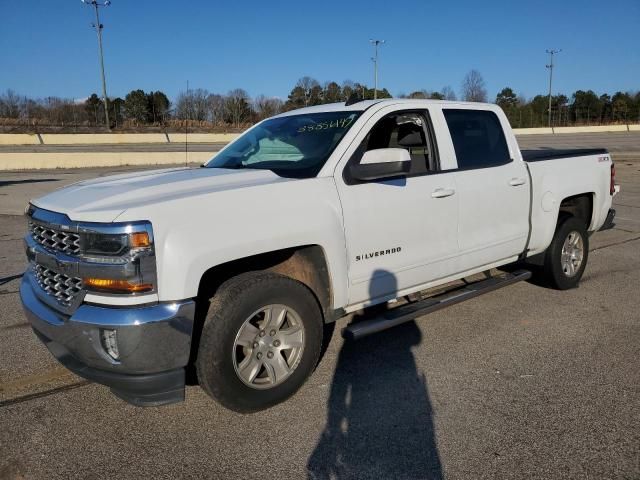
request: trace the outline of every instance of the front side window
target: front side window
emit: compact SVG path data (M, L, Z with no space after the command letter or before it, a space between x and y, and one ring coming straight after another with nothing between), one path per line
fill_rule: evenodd
M430 146L428 135L428 126L425 116L419 112L395 112L384 117L378 121L364 139L359 149L359 156L370 150L388 148L402 148L409 152L412 164L410 174L421 173L435 170L435 161Z
M206 168L246 169L268 169L283 177L310 178L317 175L335 148L362 112L343 111L341 112L327 112L293 115L268 119L240 137L206 164Z
M454 109L444 109L443 111L452 139L457 159L458 169L466 169L481 168L502 165L510 162L511 160L503 130L498 118L494 112L478 110Z

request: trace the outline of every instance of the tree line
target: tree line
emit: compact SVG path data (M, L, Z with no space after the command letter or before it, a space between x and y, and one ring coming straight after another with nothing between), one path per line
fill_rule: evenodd
M187 124L207 128L241 128L281 112L308 106L347 101L351 98L374 99L374 89L365 84L346 80L341 83L330 81L322 83L306 75L297 81L286 99L259 95L253 98L243 89L235 89L223 94L213 93L201 88L191 89L179 93L173 103L163 91L132 90L123 98L109 98L110 127L123 128L155 125L166 128L178 128ZM6 125L17 124L105 127L104 101L95 93L81 102L55 97L34 99L22 96L9 89L0 96L0 122ZM562 94L552 95L551 116L553 125L572 125L640 122L640 92L618 92L598 95L592 90L577 90L569 96ZM494 102L502 107L514 128L547 126L549 113L548 96L543 94L528 98L506 86L497 95ZM476 70L471 70L462 80L459 99L466 101L485 102L489 100L483 76ZM397 98L419 98L454 100L458 98L451 85L437 91L424 89L396 95ZM377 98L392 98L386 87L377 90Z
M617 124L640 123L640 92L626 92L618 91L611 95L607 93L599 95L592 90L577 90L569 96L563 94L551 95L551 125L556 126ZM506 87L498 93L495 101L505 112L512 126L518 128L547 126L549 122L549 95L537 95L530 99L526 99L523 95L516 95L511 87Z

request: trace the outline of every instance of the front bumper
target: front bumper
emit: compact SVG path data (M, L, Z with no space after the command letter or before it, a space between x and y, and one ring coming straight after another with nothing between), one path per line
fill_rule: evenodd
M36 290L40 288L31 273L27 270L21 283L20 294L24 310L34 330L56 359L79 376L109 386L114 394L131 403L138 405L159 405L184 400L185 370L189 360L195 308L195 302L191 300L128 308L98 306L85 304L79 306L72 315L66 315L52 308L39 299ZM105 349L102 338L103 330L114 330L119 352L118 359L112 358Z

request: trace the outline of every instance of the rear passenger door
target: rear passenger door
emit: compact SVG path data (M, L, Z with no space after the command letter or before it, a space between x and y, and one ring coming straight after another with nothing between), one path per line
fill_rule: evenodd
M460 270L465 271L500 261L520 254L525 247L529 226L529 179L524 162L512 160L517 156L511 154L503 130L504 126L494 111L473 109L444 109L443 114L451 136L457 162L455 177L459 198L458 243L460 250Z

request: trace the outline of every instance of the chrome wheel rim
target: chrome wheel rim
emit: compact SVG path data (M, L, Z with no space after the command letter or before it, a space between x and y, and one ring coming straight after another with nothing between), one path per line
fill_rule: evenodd
M275 387L289 378L300 362L304 347L304 327L297 312L288 306L277 304L262 307L247 318L238 332L235 339L232 352L234 368L239 379L247 386L257 389L267 389Z
M561 264L563 272L567 277L572 277L576 275L582 264L584 256L584 244L582 235L575 231L571 231L567 236L563 245L561 256Z

